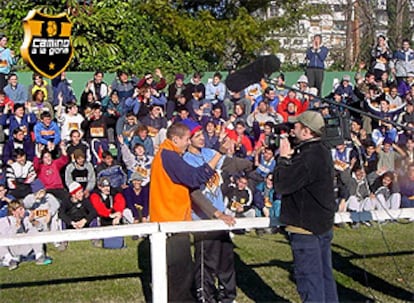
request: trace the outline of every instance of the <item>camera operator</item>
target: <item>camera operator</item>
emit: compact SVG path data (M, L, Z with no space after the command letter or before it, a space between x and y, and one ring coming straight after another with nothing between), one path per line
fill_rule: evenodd
M280 143L280 154L277 165L274 171L274 187L276 192L282 194L282 202L280 220L286 224L286 229L289 233L295 268L295 276L298 292L303 302L338 302L336 286L332 271L331 243L333 236L332 231L336 206L334 195L334 186L333 182L334 170L330 152L321 140L325 127L325 122L320 113L313 111L306 111L300 115L289 118L289 122L294 123L293 133L297 144L292 148L288 139L282 136Z

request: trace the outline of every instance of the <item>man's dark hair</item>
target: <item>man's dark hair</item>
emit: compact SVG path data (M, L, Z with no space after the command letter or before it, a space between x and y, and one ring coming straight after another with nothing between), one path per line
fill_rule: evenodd
M20 148L15 149L17 150L14 150L13 156L14 154L14 159L17 159L19 157L26 156L26 154L24 150Z
M23 131L20 127L16 127L13 131L13 135L17 135L19 132L23 132Z
M264 90L264 94L267 94L271 92L272 91L274 91L274 88L270 86L266 87L266 89Z
M15 73L10 73L8 76L9 79L14 76L18 79L18 75Z
M134 115L133 111L128 111L126 114L126 116L127 118L133 116L135 117L135 113Z
M70 132L70 136L71 138L74 133L78 133L80 136L80 134L79 130L75 129Z
M40 120L43 120L45 118L52 118L51 113L48 111L43 111L40 116Z
M111 152L109 151L103 151L102 154L102 158L105 158L109 156L113 158L113 156Z
M215 72L213 76L214 77L219 77L217 78L222 79L222 76L220 72Z

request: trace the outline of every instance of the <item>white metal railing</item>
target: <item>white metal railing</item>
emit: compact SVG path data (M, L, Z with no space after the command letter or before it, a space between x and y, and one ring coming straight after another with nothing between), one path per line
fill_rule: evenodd
M220 220L207 220L184 222L147 223L127 225L89 228L78 230L65 230L57 232L43 232L33 235L21 234L10 237L0 237L0 246L9 246L26 244L49 243L67 241L76 241L108 238L120 236L150 235L151 247L152 277L152 288L153 302L167 302L168 297L167 280L166 241L168 234L173 233L192 232L239 229L260 228L281 225L277 219L261 218L237 218L235 226L230 227ZM405 209L351 213L347 212L335 214L335 224L344 223L370 221L379 221L389 219L414 219L414 208L405 208Z

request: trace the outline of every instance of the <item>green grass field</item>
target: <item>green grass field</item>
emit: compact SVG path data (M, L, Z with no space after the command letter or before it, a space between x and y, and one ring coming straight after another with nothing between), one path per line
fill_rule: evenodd
M135 241L127 238L127 248L120 250L106 250L92 247L89 241L70 243L67 251L59 252L49 245L49 254L54 258L54 264L47 266L36 266L33 262L21 264L17 270L9 272L7 268L0 268L0 302L120 302L145 302L145 294L150 292L148 277L144 273L148 265L147 247L145 241ZM333 247L333 260L340 302L406 302L413 299L414 275L414 224L388 224L381 226L383 233L391 251L389 252L379 227L376 223L373 227L362 227L358 229L336 229ZM234 237L238 291L237 302L300 302L292 278L292 258L287 240L282 234L258 236L254 232L244 235L238 235Z

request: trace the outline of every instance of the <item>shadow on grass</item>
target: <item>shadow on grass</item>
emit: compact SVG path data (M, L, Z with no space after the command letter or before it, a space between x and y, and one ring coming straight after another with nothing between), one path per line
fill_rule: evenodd
M8 289L26 287L35 287L49 285L56 285L72 283L102 281L106 280L123 279L134 278L141 277L141 273L135 272L133 273L128 273L116 274L106 275L92 276L84 277L70 278L54 279L50 279L42 281L35 281L25 282L9 283L1 284L0 287L2 289Z
M354 264L352 264L350 260L363 258L363 256L337 244L333 244L333 248L338 248L346 251L353 255L344 257L339 252L332 250L333 268L339 272L350 277L355 281L366 287L368 287L382 293L405 302L413 301L413 294L403 288L393 285L387 281L377 276ZM389 256L394 254L374 254L372 255L366 255L365 258L375 257L379 255ZM341 299L346 297L345 301L348 301L347 292L343 293L344 294L339 293Z
M141 270L142 274L140 274L142 289L145 298L145 302L152 302L151 273L151 260L150 256L151 250L150 252L151 247L149 238L147 237L138 244L137 250L138 260L138 268Z
M270 286L266 284L260 276L254 271L252 266L245 263L243 261L237 253L234 254L235 262L237 285L245 294L248 297L255 302L290 302L285 299L277 295Z

